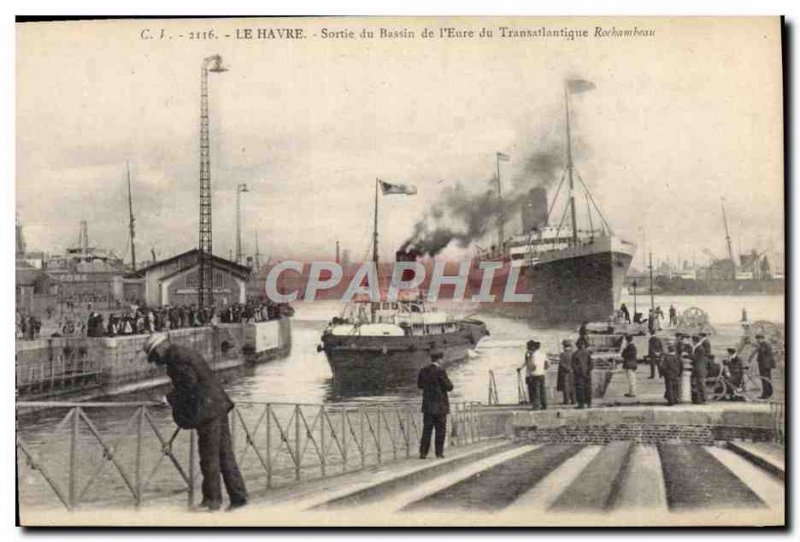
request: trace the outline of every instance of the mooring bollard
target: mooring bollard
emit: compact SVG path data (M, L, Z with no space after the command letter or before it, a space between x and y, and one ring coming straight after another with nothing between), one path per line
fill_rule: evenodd
M681 402L687 403L691 402L692 397L691 382L691 378L692 364L690 359L683 359L684 368L681 376L680 385L680 394Z

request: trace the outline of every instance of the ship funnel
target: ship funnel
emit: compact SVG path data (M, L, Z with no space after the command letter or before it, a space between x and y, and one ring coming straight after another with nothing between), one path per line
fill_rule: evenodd
M527 194L523 199L523 203L521 210L522 229L523 233L528 233L534 229L539 229L546 226L548 210L547 207L547 190L543 187L536 187L529 190Z

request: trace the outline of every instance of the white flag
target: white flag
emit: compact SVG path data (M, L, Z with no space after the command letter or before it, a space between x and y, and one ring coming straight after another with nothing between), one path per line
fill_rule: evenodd
M566 84L569 92L573 94L580 93L592 90L596 87L594 83L585 80L579 79L569 79Z

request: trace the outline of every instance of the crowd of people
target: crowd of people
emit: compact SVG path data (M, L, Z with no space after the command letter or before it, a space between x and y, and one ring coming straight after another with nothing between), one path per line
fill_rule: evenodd
M16 311L16 326L15 337L19 340L33 340L39 337L42 325L42 321L33 315L24 315Z
M685 369L690 371L690 397L693 404L705 404L708 400L708 379L723 376L726 382L725 399L741 400L740 393L745 373L753 362L757 364L759 376L765 378L760 399L764 400L772 398L771 372L776 366L776 358L771 345L761 333L755 336L756 344L750 345L748 337L743 340L750 349L727 348L725 358L716 359L707 333L699 332L692 334L676 332L674 341L663 338L651 330L649 336L645 361L650 367L649 379L664 378L664 398L669 406L682 402L682 377ZM585 325L581 327L577 341L564 340L558 359L556 391L563 393L563 405L576 405L579 409L592 407L592 371L594 367ZM517 368L517 372L525 371L525 381L529 402L534 410L547 409L546 375L551 362L541 350L539 341L532 340L527 343L523 364ZM625 397L637 398L636 380L640 357L632 335L625 335L619 352L628 387Z
M143 334L224 323L242 323L268 321L292 315L293 311L288 304L276 304L270 301L252 298L243 303L235 303L218 310L207 307L201 310L195 305L182 305L155 307L134 304L124 311L114 310L113 312L94 310L89 306L84 312L83 307L63 305L67 308L56 315L54 310L48 310L48 324L45 332L51 336L73 336L106 337ZM31 340L38 337L43 327L43 321L32 315L23 315L18 312L16 316L16 339L21 340Z
M275 304L269 300L249 299L244 304L236 303L217 311L210 307L199 308L195 305L167 306L154 308L132 306L130 312L123 314L111 313L107 318L97 312L91 313L86 322L86 336L94 337L143 334L225 323L241 323L267 321L291 315L291 308L285 304Z

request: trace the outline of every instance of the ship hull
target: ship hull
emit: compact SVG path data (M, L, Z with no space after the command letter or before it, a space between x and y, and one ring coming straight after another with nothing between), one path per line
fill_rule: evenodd
M477 321L473 324L462 325L457 332L434 335L414 336L381 336L335 335L327 333L322 336L322 347L332 371L334 384L339 393L367 394L415 386L418 371L431 361L431 353L437 351L444 355L439 365L446 366L464 361L468 358L470 350L474 350L482 337L488 334L484 325Z
M619 305L621 293L635 247L631 244L612 238L605 238L592 244L574 247L549 255L522 267L522 278L517 285L516 292L531 294L531 302L495 302L485 306L489 311L508 316L526 319L537 325L575 325L585 321L607 320Z

